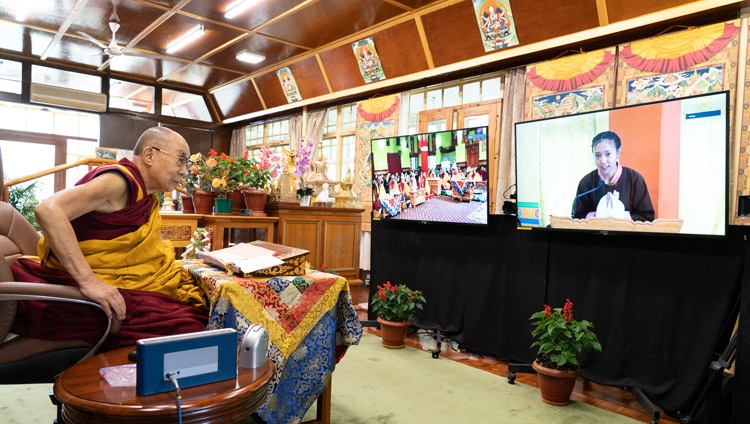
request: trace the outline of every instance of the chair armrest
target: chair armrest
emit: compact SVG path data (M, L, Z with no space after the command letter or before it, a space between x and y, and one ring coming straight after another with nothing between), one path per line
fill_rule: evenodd
M79 289L75 287L52 284L23 282L0 282L0 301L29 300L58 301L83 304L93 306L103 311L103 308L96 302L89 299L81 293ZM82 360L92 356L99 348L109 334L112 326L112 320L108 318L107 323L107 327L101 338Z

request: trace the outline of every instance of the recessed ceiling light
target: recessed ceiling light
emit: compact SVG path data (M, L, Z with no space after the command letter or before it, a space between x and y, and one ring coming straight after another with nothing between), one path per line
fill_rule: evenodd
M265 60L265 56L249 52L243 50L235 56L237 60L249 63L254 64L261 62Z

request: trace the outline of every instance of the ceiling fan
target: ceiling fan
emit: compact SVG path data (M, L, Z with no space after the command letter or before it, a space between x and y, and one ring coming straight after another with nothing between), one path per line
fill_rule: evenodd
M82 31L78 31L78 34L100 47L102 50L102 55L113 57L126 55L131 56L153 56L152 54L137 52L138 51L127 50L118 44L116 38L116 34L120 27L120 20L117 14L117 6L115 1L112 1L113 10L108 20L108 24L112 35L111 40L107 46L92 36Z

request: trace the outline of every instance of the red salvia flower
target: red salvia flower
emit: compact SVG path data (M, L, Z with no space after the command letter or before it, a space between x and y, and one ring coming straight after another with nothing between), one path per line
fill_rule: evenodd
M549 318L552 312L552 310L551 306L545 304L544 307L545 318Z
M564 318L565 322L571 322L573 319L573 303L568 299L566 299L566 302L563 308Z

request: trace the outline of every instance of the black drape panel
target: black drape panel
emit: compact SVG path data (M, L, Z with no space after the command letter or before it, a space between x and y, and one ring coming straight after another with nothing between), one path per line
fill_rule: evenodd
M591 355L584 369L584 377L602 384L640 388L651 400L671 414L689 413L707 380L709 365L725 348L735 317L747 252L745 237L738 228L733 228L728 238L691 238L637 234L604 235L587 233L517 230L513 216L491 216L487 227L376 221L372 225L371 291L384 282L403 283L425 292L428 303L415 320L415 325L422 328L440 329L465 349L517 362L530 362L534 356L528 318L546 303L559 308L567 297L573 301L576 318L593 321L604 352ZM737 374L744 366L737 358ZM734 387L743 385L739 374Z
M740 311L740 319L737 334L737 344L735 366L735 376L732 386L732 404L734 412L734 423L739 423L750 422L750 373L750 269L746 267L742 285ZM745 250L745 264L750 263L750 250Z

